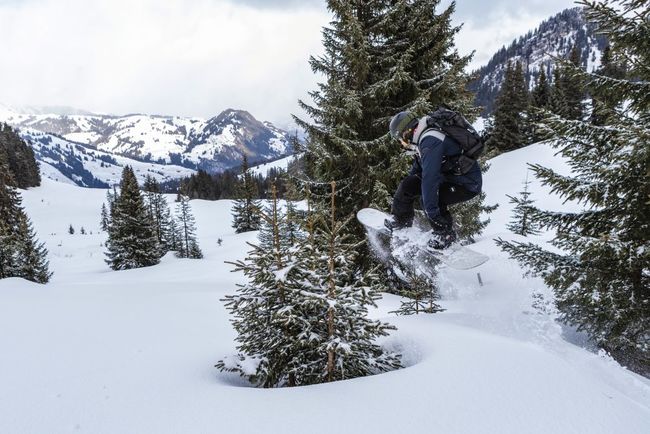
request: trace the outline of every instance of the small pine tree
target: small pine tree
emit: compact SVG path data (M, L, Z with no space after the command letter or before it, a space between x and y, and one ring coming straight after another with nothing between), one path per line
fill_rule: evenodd
M119 195L115 198L111 218L111 222L108 233L106 260L107 264L114 270L119 270L143 267L158 264L160 259L160 249L151 219L139 189L138 183L131 166L126 166L123 170Z
M68 229L68 233L72 235L75 234L75 230L73 226L71 225L73 224L70 224Z
M18 276L31 281L39 283L47 283L53 274L49 270L49 262L47 259L48 252L43 243L38 242L31 223L28 219L26 215L23 215L18 226L19 240L17 254L19 266Z
M530 199L531 192L529 190L530 181L529 181L527 176L524 182L524 189L520 192L518 197L506 196L510 199L510 203L515 204L513 211L513 218L506 228L514 233L522 236L535 235L539 234L540 232L536 225L532 220L530 216L531 212L530 210L534 203L534 200Z
M234 263L248 278L249 283L241 286L236 295L226 297L226 306L234 316L233 323L237 332L240 353L234 361L224 360L217 365L220 369L238 372L254 383L266 387L288 386L312 384L362 376L400 367L397 355L383 352L373 341L376 337L386 335L391 326L367 319L367 307L375 299L379 281L374 271L362 274L354 260L357 249L356 244L347 244L344 235L345 224L334 219L335 207L330 210L331 223L327 224L323 212L317 216L311 213L303 220L307 232L298 245L288 249L281 229L285 216L279 209L274 195L271 206L264 215L260 241L245 261ZM255 372L251 371L250 366L256 366Z
M105 204L106 203L102 203L101 213L100 224L100 229L103 231L107 232L110 225L110 216L107 208Z
M238 190L238 197L233 206L233 227L237 233L259 230L261 222L260 218L261 202L255 199L257 196L256 185L250 172L246 155L243 155L242 172Z
M398 294L406 299L401 301L399 310L391 312L400 315L410 315L424 313L435 313L445 311L437 303L439 296L435 282L428 277L421 274L416 271L415 266L407 271L406 277L408 281L405 289Z
M202 259L203 255L198 245L196 238L196 227L195 220L190 208L189 199L187 196L181 195L181 201L177 204L177 208L176 212L178 221L178 249L176 253L177 257L181 258Z

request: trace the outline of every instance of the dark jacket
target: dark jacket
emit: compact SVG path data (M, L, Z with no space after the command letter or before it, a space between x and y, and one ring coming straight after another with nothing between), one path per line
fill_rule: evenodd
M430 219L434 219L440 215L438 193L441 184L446 182L462 186L471 192L480 193L482 186L482 174L477 161L468 173L459 176L443 172L443 165L452 158L461 154L461 149L453 139L447 137L443 140L433 136L424 134L422 139L418 142L419 157L416 156L409 174L421 177L422 199L426 214Z

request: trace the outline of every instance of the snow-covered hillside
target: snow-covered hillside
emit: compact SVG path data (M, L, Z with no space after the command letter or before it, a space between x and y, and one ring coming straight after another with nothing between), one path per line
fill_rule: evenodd
M196 170L172 164L161 164L136 160L93 149L89 146L69 141L60 137L30 129L23 129L19 132L23 139L31 145L40 166L42 176L54 180L86 187L108 188L119 183L123 168L128 165L132 167L141 184L144 180L145 176L149 175L162 182L189 176Z
M242 155L246 153L250 161L261 161L283 157L291 152L290 138L288 133L267 122L260 122L246 111L229 109L209 119L137 114L118 116L94 114L72 110L44 113L47 109L29 108L18 109L0 104L0 120L18 128L53 134L70 141L79 143L110 154L150 162L181 165L193 168L201 168L210 171L221 171L241 164Z
M522 270L495 246L493 237L514 238L504 228L511 214L505 195L518 192L526 175L526 162L544 162L564 172L567 167L540 144L494 158L484 183L489 203L499 202L501 206L492 216L492 223L473 248L490 256L490 261L473 271L441 270L442 306L448 310L439 314L398 317L388 313L399 305L399 298L385 294L373 314L395 324L399 329L381 343L402 352L407 368L377 376L315 386L275 390L248 388L238 377L218 372L212 365L235 350L235 336L220 298L231 293L244 278L223 261L243 258L256 233L235 234L230 226L230 201L192 201L204 260L181 260L167 255L159 266L119 272L110 271L104 262L104 234L98 231L100 206L105 197L103 190L85 189L45 179L42 186L23 193L25 204L41 239L47 243L54 276L50 284L42 286L15 279L0 280L0 432L13 434L86 432L91 433L385 433L640 434L650 432L650 381L626 370L605 355L592 352L581 335L556 323L550 292L538 278L522 278ZM539 185L533 182L534 198L543 206L555 208L564 206ZM93 232L87 235L67 234L69 224ZM481 274L484 286L478 284L476 272Z

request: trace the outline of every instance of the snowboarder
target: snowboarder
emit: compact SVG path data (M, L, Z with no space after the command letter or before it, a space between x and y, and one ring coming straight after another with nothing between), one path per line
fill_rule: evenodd
M384 222L390 231L413 225L415 199L420 196L425 213L433 230L433 235L429 243L430 248L438 250L447 248L458 238L453 228L453 219L448 206L472 199L482 191L482 176L477 160L470 161L469 165L459 172L458 167L459 158L463 152L458 143L439 129L430 126L429 116L419 118L412 112L404 111L395 115L391 120L389 128L391 136L398 140L404 150L414 155L414 159L410 172L401 182L394 196L391 211L392 217Z

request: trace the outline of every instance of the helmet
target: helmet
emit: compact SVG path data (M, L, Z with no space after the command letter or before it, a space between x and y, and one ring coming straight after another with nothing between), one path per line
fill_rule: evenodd
M409 130L414 129L417 124L418 124L418 120L415 114L409 111L404 111L397 114L392 118L390 122L389 129L391 136L396 139L400 139L404 138L404 134Z

